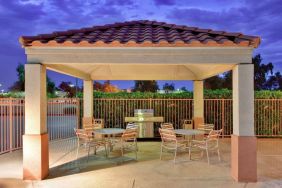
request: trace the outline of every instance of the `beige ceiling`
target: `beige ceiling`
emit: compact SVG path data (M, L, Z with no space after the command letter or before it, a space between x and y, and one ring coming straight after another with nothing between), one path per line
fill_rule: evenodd
M201 80L224 72L232 69L235 66L232 64L188 64L184 65L178 64L118 64L79 64L74 63L70 64L53 64L47 65L47 68L59 72L82 78L88 77L93 80Z

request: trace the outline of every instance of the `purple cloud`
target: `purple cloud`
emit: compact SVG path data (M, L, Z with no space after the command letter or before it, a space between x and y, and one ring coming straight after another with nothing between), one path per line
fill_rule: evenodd
M119 6L129 6L134 4L134 1L132 0L105 0L105 5L108 6L118 5Z
M177 2L174 0L154 0L154 3L157 5L173 5Z
M182 24L204 28L209 28L219 30L224 30L228 31L241 32L245 34L253 35L257 35L262 38L262 42L259 48L254 51L257 53L261 53L265 60L266 61L272 61L277 69L277 70L282 69L282 65L279 64L282 62L282 54L280 53L282 50L282 40L281 35L282 31L281 22L282 15L281 8L282 10L282 5L279 1L275 0L263 1L247 1L239 6L224 10L215 10L199 8L184 8L175 6L170 12L168 12L166 17L168 20L172 20L172 22Z

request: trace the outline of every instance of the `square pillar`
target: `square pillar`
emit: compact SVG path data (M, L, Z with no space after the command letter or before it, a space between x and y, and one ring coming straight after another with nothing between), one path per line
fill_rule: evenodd
M198 125L204 123L204 87L202 79L201 81L194 81L193 96L193 110L194 114L193 118L194 122L194 127L195 129L198 128Z
M233 72L233 134L231 137L231 174L233 178L237 181L242 182L257 182L257 155L256 150L257 146L256 139L254 132L254 68L253 64L239 64L234 67Z
M83 117L93 117L93 81L91 80L84 80L83 85L84 83L83 88Z
M26 64L25 67L25 135L23 135L23 180L41 180L48 176L49 168L49 155L48 142L47 123L46 119L47 111L46 80L46 67L40 64Z

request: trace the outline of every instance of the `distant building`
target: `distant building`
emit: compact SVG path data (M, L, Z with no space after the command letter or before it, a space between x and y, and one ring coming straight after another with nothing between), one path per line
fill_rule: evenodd
M63 91L55 91L55 95L59 98L64 98L68 96L68 93Z
M165 90L161 89L163 90L157 90L157 93L163 94L168 93L179 93L186 92L180 89L172 90Z
M121 89L120 91L128 93L132 93L132 89L130 88L126 88L128 89Z

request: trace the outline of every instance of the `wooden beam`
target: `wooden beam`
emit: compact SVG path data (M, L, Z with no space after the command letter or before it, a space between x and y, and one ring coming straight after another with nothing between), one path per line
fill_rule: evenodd
M46 64L47 69L57 72L68 75L79 78L85 80L91 80L91 76L88 74L79 70L69 67L65 65L48 64Z

